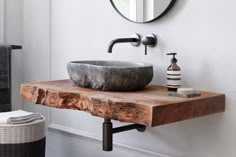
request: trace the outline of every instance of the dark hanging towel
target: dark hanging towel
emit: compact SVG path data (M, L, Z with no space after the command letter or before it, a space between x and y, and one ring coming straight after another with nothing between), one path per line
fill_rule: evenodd
M4 44L0 44L0 112L9 111L11 110L11 49L12 51L11 45Z

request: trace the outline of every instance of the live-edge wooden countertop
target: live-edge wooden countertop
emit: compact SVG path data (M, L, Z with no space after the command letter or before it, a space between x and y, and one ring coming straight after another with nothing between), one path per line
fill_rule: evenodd
M59 108L80 110L88 112L95 116L117 120L124 122L129 122L141 124L151 127L189 119L221 112L224 112L225 108L225 95L221 94L206 92L201 92L201 96L193 98L187 98L169 97L166 87L154 85L147 86L144 90L129 92L120 92L102 91L78 87L70 80L59 80L57 81L39 82L22 84L20 93L23 100L29 101L38 104Z

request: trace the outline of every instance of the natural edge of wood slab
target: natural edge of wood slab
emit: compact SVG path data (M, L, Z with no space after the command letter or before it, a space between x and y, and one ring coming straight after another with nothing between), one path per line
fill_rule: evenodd
M206 92L202 92L202 96L194 98L181 98L169 97L164 87L160 86L148 86L144 91L128 92L107 92L83 88L76 86L69 80L59 80L57 81L40 82L21 84L20 94L22 99L27 101L52 107L85 111L95 116L117 120L124 122L129 122L141 124L150 127L171 123L212 114L222 112L225 110L225 94L219 94Z
M91 96L87 96L83 94L76 93L70 92L65 92L58 90L43 87L32 84L21 84L20 94L22 99L36 104L46 105L46 106L64 109L68 109L85 111L95 116L117 120L124 122L131 122L145 125L151 127L151 108L142 105L126 102L116 102L109 99L103 100L98 99Z

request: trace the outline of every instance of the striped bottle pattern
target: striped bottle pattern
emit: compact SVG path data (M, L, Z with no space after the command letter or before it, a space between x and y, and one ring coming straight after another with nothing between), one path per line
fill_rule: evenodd
M171 71L167 70L167 88L174 88L172 89L180 88L181 86L181 71Z

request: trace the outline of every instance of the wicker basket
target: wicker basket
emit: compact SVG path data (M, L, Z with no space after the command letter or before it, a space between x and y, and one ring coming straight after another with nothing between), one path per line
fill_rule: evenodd
M15 125L3 124L5 125L0 124L0 157L45 157L45 145L46 141L45 132L45 117L41 120L35 121L31 123L23 124L19 125Z

